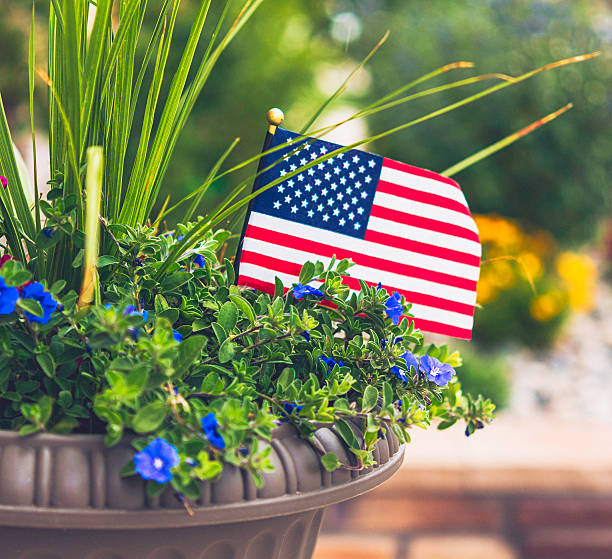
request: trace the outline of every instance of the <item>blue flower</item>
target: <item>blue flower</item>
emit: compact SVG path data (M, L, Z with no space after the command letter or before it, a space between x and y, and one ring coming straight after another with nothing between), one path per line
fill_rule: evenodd
M205 260L203 256L199 255L197 255L193 263L199 267L201 269L205 267Z
M54 229L52 228L44 228L43 230L43 234L48 238L50 239L53 237Z
M413 366L418 372L419 368L419 362L417 357L408 350L399 357L405 359L408 369L409 373ZM391 370L401 380L408 383L408 379L406 376L404 371L397 366L393 366Z
M143 317L145 324L148 320L148 311L144 310L140 311L133 305L128 305L125 309L123 314L129 316L135 315L139 315Z
M6 315L11 314L15 309L16 303L19 298L19 292L18 288L14 287L10 287L6 286L4 279L1 275L0 277L0 315Z
M299 282L293 289L293 294L296 299L302 299L306 295L312 295L318 297L322 297L324 296L323 292L318 289L308 285L303 285Z
M173 476L171 469L179 464L179 457L176 447L161 438L156 438L145 448L134 456L134 462L136 471L144 480L152 480L158 483L163 484L169 482Z
M437 359L428 355L425 355L420 358L420 368L422 372L426 373L428 380L439 386L446 386L456 372L451 365L441 362Z
M183 341L183 337L177 330L173 330L173 337L175 341L179 342L179 343Z
M327 364L327 376L329 376L329 374L333 369L336 364L340 367L344 366L342 361L340 361L336 362L333 358L329 358L325 356L320 356L319 359L323 361L323 362Z
M378 291L382 289L382 283L380 282L379 281L376 287L376 291Z
M22 293L24 299L32 299L39 302L43 310L43 317L38 317L26 312L25 315L30 322L38 322L42 324L46 324L48 323L53 312L57 309L58 303L49 292L45 291L43 284L39 282L34 282L25 286Z
M283 405L283 408L287 416L288 415L292 415L294 411L299 412L304 406L289 402L285 402Z
M386 308L385 311L389 316L393 324L395 325L399 324L400 318L403 313L403 307L401 301L401 295L396 291L389 297L385 303Z
M208 415L201 419L202 427L206 437L212 445L221 450L225 448L226 444L222 436L218 431L219 423L217 422L215 414L213 412L209 412Z
M300 334L306 339L306 341L310 342L311 340L311 336L309 332L310 331L304 331Z

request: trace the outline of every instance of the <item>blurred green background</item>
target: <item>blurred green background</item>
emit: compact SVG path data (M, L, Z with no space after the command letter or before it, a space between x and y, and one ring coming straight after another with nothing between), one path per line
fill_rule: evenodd
M173 201L200 185L214 162L236 136L242 138L228 165L258 153L265 133L265 111L274 105L284 109L286 127L299 130L315 110L389 29L391 36L342 97L330 106L326 122L341 118L390 91L435 68L460 59L476 63L475 70L455 70L428 83L424 88L481 73L519 74L557 59L601 49L600 58L549 72L476 103L368 146L368 150L438 171L572 101L575 109L509 148L457 175L474 213L489 214L484 256L520 256L523 263L509 262L484 268L479 298L483 306L477 311L475 340L488 350L505 349L509 344L551 346L571 311L590 311L587 292L594 284L592 268L579 251L598 238L612 205L609 179L612 168L612 56L612 15L608 4L594 0L282 0L267 0L221 60L202 95L174 155L160 203L169 195ZM0 87L15 136L28 132L27 87L27 47L30 3L23 0L0 0ZM381 131L448 104L493 83L488 81L469 88L439 94L380 114L345 133L345 138ZM465 369L470 391L482 390L488 374L502 379L486 388L501 405L508 400L507 371L502 362L468 357ZM187 38L197 2L184 0L171 56L174 66ZM199 211L204 214L233 186L252 172L252 168L217 181ZM39 65L45 56L45 12L38 6L37 50ZM45 94L38 81L39 125L44 133ZM237 216L227 225L239 232L243 216ZM531 290L525 276L535 279L537 294ZM581 258L582 269L573 265L572 257ZM212 1L213 14L224 3ZM181 215L169 216L169 228Z

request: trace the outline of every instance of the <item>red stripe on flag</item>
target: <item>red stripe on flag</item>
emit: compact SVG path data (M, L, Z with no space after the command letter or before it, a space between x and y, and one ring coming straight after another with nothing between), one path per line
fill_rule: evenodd
M389 168L415 175L441 182L460 188L458 184L453 180L447 177L445 177L429 170L416 167L387 158L383 158L383 167Z
M451 326L433 321L410 317L405 317L414 322L416 327L423 331L443 335L451 336L468 340L471 339L471 331L467 329ZM266 293L273 294L275 289L274 284L244 275L239 275L238 280L238 285L243 286L250 287Z
M373 205L371 211L371 216L377 217L387 220L422 229L425 229L478 242L480 241L476 232L457 225L447 223L406 213L381 206Z
M384 286L386 290L390 293L397 291L404 295L407 301L414 304L418 304L453 312L469 316L473 316L473 305L453 301L443 298L406 290L400 288L389 286ZM297 281L302 265L290 262L272 257L243 250L241 258L241 262L260 266L272 271L294 276ZM358 278L351 276L342 276L344 284L348 285L351 289L359 291L360 289ZM367 280L364 280L369 285L374 287L378 283Z
M249 287L268 294L272 295L275 291L275 284L268 282L263 281L258 279L249 277L250 276L238 275L237 285Z
M293 249L330 258L335 255L339 258L350 258L356 263L366 267L433 282L472 291L476 290L477 282L472 280L396 262L392 262L384 259L365 255L338 247L334 247L329 245L296 237L283 233L272 231L255 226L249 224L244 239L252 238ZM251 261L250 263L261 265L277 271L283 270L270 263L266 264L262 262ZM241 261L246 262L244 255L249 251L242 250ZM251 253L254 257L271 258L266 256ZM274 258L282 266L289 263ZM299 275L300 264L294 264L299 267L296 275Z
M472 333L470 329L466 329L428 320L417 318L407 317L409 320L414 322L416 327L420 330L427 332L469 340L471 339Z
M413 201L447 209L467 215L471 217L471 214L467 206L455 200L439 195L418 190L412 189L408 187L380 180L378 184L377 191Z
M459 263L476 267L480 266L480 258L476 255L425 243L368 229L365 236L365 240L371 242L396 248L420 254L439 258Z

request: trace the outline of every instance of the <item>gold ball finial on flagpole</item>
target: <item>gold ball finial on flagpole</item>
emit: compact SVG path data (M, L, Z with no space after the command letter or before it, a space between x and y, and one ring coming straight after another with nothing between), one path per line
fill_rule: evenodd
M266 118L269 124L268 131L272 136L275 132L277 127L281 124L284 119L284 115L283 111L278 108L271 108L266 114Z

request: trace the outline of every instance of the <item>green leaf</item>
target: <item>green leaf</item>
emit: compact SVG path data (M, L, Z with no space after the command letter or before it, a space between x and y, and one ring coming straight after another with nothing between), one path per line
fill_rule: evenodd
M188 272L175 272L165 277L161 284L162 289L166 291L170 291L175 290L186 283L191 279L192 275Z
M315 267L313 263L308 260L303 266L300 272L299 277L299 283L306 284L312 279L314 273Z
M217 318L218 322L224 329L228 333L232 331L236 325L238 317L238 309L236 305L230 301L225 302L220 310Z
M213 323L212 326L214 332L217 339L220 344L224 342L227 338L228 334L225 330L221 325L217 323Z
M50 353L44 353L36 356L36 360L43 371L48 377L52 378L55 374L55 368L56 366L53 358Z
M218 358L220 363L225 363L233 359L236 352L236 346L231 340L227 339L220 345Z
M256 315L254 310L250 303L247 300L240 296L234 295L230 295L229 297L232 302L241 310L248 319L250 321L251 325L255 324L256 319Z
M165 484L160 484L152 480L148 480L146 486L146 490L147 496L151 497L155 497L161 494L165 490L166 486Z
M19 433L19 435L24 436L33 434L41 430L39 426L31 424L27 424L20 428Z
M108 255L101 255L103 256L99 256L97 263L97 268L102 268L112 264L116 264L118 261L115 257Z
M132 427L135 432L140 433L147 433L156 430L163 422L167 416L168 408L165 402L157 401L146 405L137 412L132 421Z
M178 353L179 353L177 361L174 364L175 376L183 376L191 365L200 357L202 350L206 343L207 339L205 336L193 335L183 340L179 345Z
M4 271L5 266L3 266L3 275L6 285L10 287L21 286L32 279L32 275L29 271L21 269L14 269L13 273L7 274L5 270Z
M338 468L340 464L337 456L333 453L327 453L320 458L323 465L327 471L332 472Z
M154 305L155 311L158 314L169 308L169 306L166 300L161 294L156 294Z
M201 385L200 391L208 394L213 393L217 386L220 381L220 378L217 372L211 370L204 379Z
M26 298L24 299L19 299L17 303L20 308L29 313L37 317L42 317L44 313L42 307L38 301L30 298Z
M224 261L224 265L227 277L227 284L229 285L233 285L235 280L235 272L234 267L231 261L226 258Z
M277 382L278 386L283 390L286 390L288 386L292 383L295 377L295 372L293 368L286 367L288 368L284 368Z
M284 286L281 280L277 277L275 277L275 285L274 298L281 297L284 295Z
M378 391L373 385L368 385L364 392L362 403L362 411L366 412L370 410L377 404L378 400Z
M179 317L179 310L175 308L168 308L164 310L160 312L159 312L157 316L160 317L164 318L170 322L170 324L175 324Z
M343 418L338 418L335 422L335 426L341 436L345 442L350 448L354 449L358 449L360 446L357 440L353 431L347 422Z
M389 383L385 381L384 383L383 381L383 407L385 407L391 404L393 400L393 391Z

